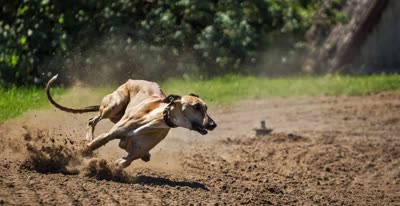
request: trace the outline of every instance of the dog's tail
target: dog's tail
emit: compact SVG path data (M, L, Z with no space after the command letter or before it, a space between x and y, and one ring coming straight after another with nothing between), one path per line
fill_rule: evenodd
M94 112L99 110L100 105L88 106L89 107L79 108L71 108L65 107L57 103L52 97L50 93L50 88L53 82L57 79L58 75L59 74L57 74L48 81L46 88L46 92L48 99L50 102L52 104L57 108L63 111L73 113L79 113Z

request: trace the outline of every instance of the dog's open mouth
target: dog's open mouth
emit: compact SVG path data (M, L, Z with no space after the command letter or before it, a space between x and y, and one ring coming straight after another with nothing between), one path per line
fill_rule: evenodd
M194 130L198 132L203 135L206 135L208 133L207 129L202 126L198 124L194 123L195 124L192 124L193 131Z

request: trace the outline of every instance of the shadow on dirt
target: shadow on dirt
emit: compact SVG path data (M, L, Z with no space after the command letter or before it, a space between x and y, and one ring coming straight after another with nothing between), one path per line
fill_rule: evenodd
M197 182L177 181L171 180L166 178L158 177L154 177L143 175L135 177L132 183L139 184L157 186L165 186L178 187L176 186L185 187L189 187L195 189L201 189L206 191L210 191L209 190L204 184Z

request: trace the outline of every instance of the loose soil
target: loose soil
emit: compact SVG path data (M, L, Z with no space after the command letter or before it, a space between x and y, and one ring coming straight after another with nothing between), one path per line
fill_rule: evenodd
M92 154L83 153L86 122L93 114L75 115L58 111L54 109L29 112L18 119L0 124L0 204L9 205L193 205L229 205L238 204L261 205L400 205L400 90L355 97L325 97L279 98L263 100L242 101L233 105L210 109L210 114L218 124L217 129L205 136L183 129L173 129L163 142L151 151L151 161L146 163L140 160L135 161L129 168L122 170L115 167L113 162L126 154L117 147L117 142L111 142ZM270 135L256 136L254 131L263 119L273 131ZM96 128L96 135L107 131L113 124L104 119Z

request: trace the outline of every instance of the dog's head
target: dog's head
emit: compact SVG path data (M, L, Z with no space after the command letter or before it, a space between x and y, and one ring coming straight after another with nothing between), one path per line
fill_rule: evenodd
M169 103L173 101L174 103L174 107L172 116L178 126L184 127L188 129L194 130L198 132L203 135L207 134L207 131L215 129L217 125L211 117L207 113L207 106L204 101L200 99L198 95L192 94L183 96L175 95L170 95L165 98L164 102Z

